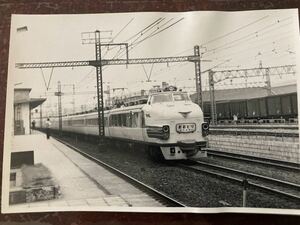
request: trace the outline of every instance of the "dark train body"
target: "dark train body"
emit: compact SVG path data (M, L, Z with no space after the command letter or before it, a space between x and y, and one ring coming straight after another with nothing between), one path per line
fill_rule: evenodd
M221 99L216 99L216 108L217 120L221 123L225 121L232 121L235 114L238 118L238 122L285 122L287 121L292 122L296 122L298 117L298 107L297 94L295 86L293 86L289 89L286 87L281 89L277 88L281 91L274 92L269 96L264 96L264 93L249 93L249 98L242 98L244 97L248 97L243 94L236 93L236 99L230 99L226 100L226 95ZM211 107L210 102L204 99L204 115L207 120L210 120L211 114L210 115ZM260 89L251 90L250 88L244 90L247 91L256 91ZM219 93L219 96L224 93ZM261 97L258 95L262 95Z

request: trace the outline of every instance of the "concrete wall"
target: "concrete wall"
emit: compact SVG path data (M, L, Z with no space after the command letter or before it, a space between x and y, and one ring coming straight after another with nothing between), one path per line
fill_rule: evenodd
M29 98L30 89L15 89L14 92L14 102L17 103L21 101L29 101L30 97Z
M209 147L213 149L228 152L248 155L253 156L285 161L289 162L300 163L299 138L295 137L277 137L269 136L243 135L239 135L235 136L231 134L232 135L208 135L209 141Z
M24 122L25 134L30 134L30 107L28 103L24 104L22 104L22 117L24 118L22 118Z
M22 120L23 122L23 126L25 133L23 134L30 134L30 108L29 103L23 103L21 104L17 104L15 105L14 116L14 120ZM20 107L20 114L18 117L17 114L17 107Z

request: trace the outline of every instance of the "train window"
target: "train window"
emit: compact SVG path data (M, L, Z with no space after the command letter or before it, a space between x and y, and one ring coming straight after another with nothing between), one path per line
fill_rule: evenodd
M189 101L190 100L188 94L186 93L173 93L174 102L175 101Z
M94 118L90 119L86 119L86 124L89 125L98 125L98 118Z
M115 126L115 121L114 123L115 119L115 115L111 115L110 118L110 126Z
M115 126L115 119L116 121L115 115L111 115L110 118L110 126Z
M132 115L132 127L138 127L138 118L139 120L138 112L134 112Z
M121 118L121 126L124 127L126 126L126 114L120 114Z
M84 120L82 119L75 119L77 120L73 120L72 123L74 125L84 125Z
M117 115L117 121L116 126L121 126L122 125L122 121L121 114L117 114L116 117Z
M131 127L131 122L132 124L131 117L131 113L127 113L126 116L126 127Z
M107 127L108 125L108 117L104 117L104 126Z
M151 102L152 104L166 102L172 102L172 97L171 93L165 93L163 94L153 95L152 98Z

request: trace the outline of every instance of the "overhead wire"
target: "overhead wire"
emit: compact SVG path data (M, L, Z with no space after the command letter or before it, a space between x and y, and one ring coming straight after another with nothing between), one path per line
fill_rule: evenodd
M289 17L281 20L277 20L274 24L273 22L271 25L264 26L264 27L257 30L248 34L237 39L231 41L219 46L212 49L208 50L203 54L205 54L209 52L214 52L219 49L221 49L221 48L233 43L237 42L244 39L245 38L255 35L260 32L264 30L268 29L268 28L278 24L279 23L283 21L285 21L290 19L293 17Z
M203 46L216 41L224 38L245 28L253 25L269 17L269 15L265 15L267 16L264 16L248 24L242 26L232 31L218 37L201 44L201 46Z
M129 46L128 52L129 51L130 51L138 45L145 41L146 40L157 35L158 34L166 30L167 29L168 29L178 23L184 19L184 17L182 17L182 18L169 25L168 26L161 29L162 28L157 28L157 30L153 32L146 37L141 40L139 40L139 41L132 44L132 42ZM169 20L165 23L162 25L160 26L165 26L168 22L172 20L171 18L170 20ZM120 53L119 56L123 56L124 55L124 51Z

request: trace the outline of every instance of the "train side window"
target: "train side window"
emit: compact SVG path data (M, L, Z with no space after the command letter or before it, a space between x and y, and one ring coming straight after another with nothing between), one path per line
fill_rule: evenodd
M113 126L118 126L118 116L116 115L112 116L114 117L113 120Z
M125 114L126 116L126 127L131 127L131 113L127 113Z
M121 114L117 114L117 125L115 126L121 126L122 125L122 121Z
M86 125L90 125L94 126L98 125L98 118L93 118L91 119L86 119Z
M139 116L138 118L138 112L134 112L132 115L132 127L135 127L133 128L138 127L138 120Z
M121 125L122 127L126 127L126 114L124 113L122 114L121 115L121 121L122 121Z
M108 118L106 117L104 117L104 126L107 127L108 125Z
M110 126L115 126L115 115L111 115L110 118Z
M111 116L108 116L107 119L108 127L112 126L111 125Z
M118 115L114 115L113 118L114 116L113 122L113 126L118 126Z
M84 120L82 119L78 119L73 121L73 125L84 125Z
M138 127L142 127L142 126L143 122L142 124L143 116L142 112L138 112L137 126Z

